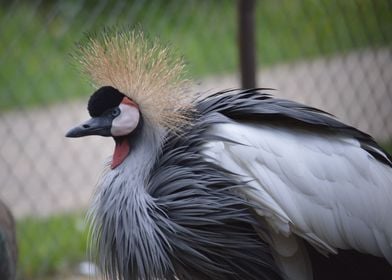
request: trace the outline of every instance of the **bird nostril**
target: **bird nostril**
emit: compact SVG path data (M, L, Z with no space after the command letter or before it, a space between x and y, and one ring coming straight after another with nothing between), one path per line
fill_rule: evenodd
M82 127L86 129L90 128L90 125L86 124L82 125Z

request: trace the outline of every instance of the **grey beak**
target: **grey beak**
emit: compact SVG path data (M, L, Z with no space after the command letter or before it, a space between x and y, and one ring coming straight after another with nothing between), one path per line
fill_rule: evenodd
M100 116L102 117L96 117L92 118L73 128L68 131L65 136L73 138L86 136L93 135L107 136L111 136L111 127L112 119L108 117Z

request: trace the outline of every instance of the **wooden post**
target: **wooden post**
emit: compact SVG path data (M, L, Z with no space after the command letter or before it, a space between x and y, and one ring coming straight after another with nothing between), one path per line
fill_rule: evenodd
M245 89L254 88L256 87L256 65L255 42L254 22L255 20L254 14L255 0L238 0L238 19L239 23L238 32L239 57L240 59L241 87Z

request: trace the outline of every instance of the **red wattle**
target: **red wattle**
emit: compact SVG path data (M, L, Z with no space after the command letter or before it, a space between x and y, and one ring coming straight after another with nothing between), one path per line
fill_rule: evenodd
M130 151L130 147L127 138L119 138L115 139L115 148L113 156L111 165L111 169L113 169L120 165L128 155Z

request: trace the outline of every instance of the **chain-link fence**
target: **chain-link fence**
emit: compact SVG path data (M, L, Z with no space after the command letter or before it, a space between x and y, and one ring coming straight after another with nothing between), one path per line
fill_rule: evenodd
M195 89L209 92L238 86L237 1L209 1L205 0L169 1L110 1L106 0L94 1L0 1L0 198L8 204L17 220L19 251L19 279L31 279L54 278L75 273L77 264L85 259L86 236L83 216L106 157L111 154L112 144L108 139L90 138L73 141L63 138L67 129L87 117L85 101L92 90L72 64L69 55L76 41L82 38L84 32L100 30L105 26L140 26L152 36L158 36L183 55L189 66L189 75L195 79ZM288 0L266 1L258 0L255 7L258 69L258 86L277 88L273 95L291 99L321 108L335 114L341 119L375 136L381 143L391 147L392 135L392 65L391 61L392 23L392 2L388 0Z

